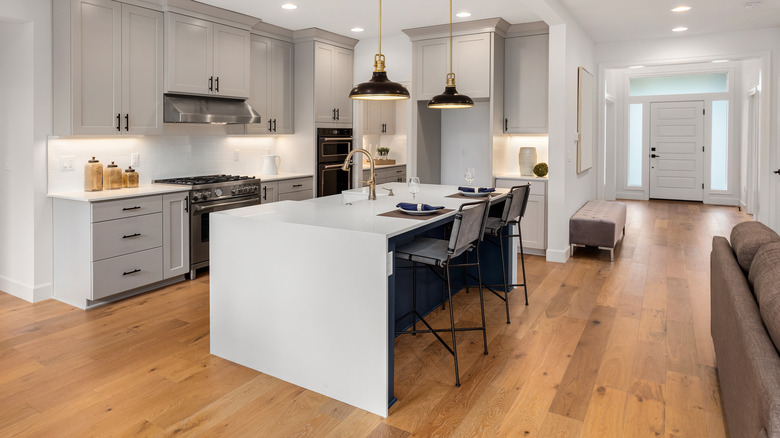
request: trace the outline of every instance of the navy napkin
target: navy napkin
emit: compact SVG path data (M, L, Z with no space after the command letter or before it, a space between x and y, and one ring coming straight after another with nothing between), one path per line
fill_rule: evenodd
M430 211L434 210L443 209L443 206L433 206L426 204L404 203L397 203L396 207L409 211Z
M460 186L462 187L458 187L458 190L462 192L475 192L476 189L478 193L490 193L495 191L495 188L487 188L481 187L477 189L470 187L464 187Z

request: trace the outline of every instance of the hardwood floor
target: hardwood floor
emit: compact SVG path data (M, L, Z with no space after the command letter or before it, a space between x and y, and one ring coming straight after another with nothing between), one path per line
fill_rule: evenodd
M455 388L451 357L431 335L403 336L396 340L396 402L385 419L213 356L209 352L208 276L84 312L51 299L34 305L0 292L0 436L80 437L95 436L212 436L249 437L290 436L342 437L473 436L542 437L726 437L720 402L715 359L709 328L709 257L712 235L728 235L733 224L750 219L733 207L714 207L691 202L628 202L627 233L610 264L608 251L580 248L566 264L546 263L541 257L527 257L530 305L526 307L517 291L510 299L512 324L506 325L502 301L486 295L489 356L482 355L481 332L465 332L458 338L462 387ZM479 321L478 294L473 292L455 297L456 316L465 324ZM449 315L439 311L431 319L443 326Z

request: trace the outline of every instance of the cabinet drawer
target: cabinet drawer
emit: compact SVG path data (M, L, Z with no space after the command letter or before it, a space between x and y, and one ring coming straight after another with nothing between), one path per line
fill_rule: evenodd
M149 196L94 203L92 206L92 222L97 222L135 216L144 215L151 213L162 212L162 195Z
M157 282L162 280L162 247L93 262L92 271L93 278L91 299L95 300Z
M93 261L100 260L162 246L162 213L155 213L146 215L100 222L92 224Z
M290 200L298 201L302 200L311 199L313 195L311 190L306 190L302 191L283 193L279 193L279 201Z
M281 180L278 182L279 186L279 194L301 191L305 191L306 190L311 191L313 186L312 178L307 177L305 178L300 178L284 180Z

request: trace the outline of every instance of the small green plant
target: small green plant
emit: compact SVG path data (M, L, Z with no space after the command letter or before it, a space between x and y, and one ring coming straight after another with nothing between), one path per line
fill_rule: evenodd
M547 163L541 162L534 166L533 171L534 174L539 177L543 177L547 175L549 170L548 167Z
M380 158L386 159L389 153L390 149L386 147L378 147L377 150L377 152Z

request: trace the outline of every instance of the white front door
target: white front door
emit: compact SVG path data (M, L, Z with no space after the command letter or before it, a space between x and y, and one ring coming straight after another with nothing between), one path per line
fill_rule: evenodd
M703 176L704 118L702 101L691 101L689 102L658 102L650 104L651 113L650 150L650 198L698 201L703 201Z

